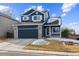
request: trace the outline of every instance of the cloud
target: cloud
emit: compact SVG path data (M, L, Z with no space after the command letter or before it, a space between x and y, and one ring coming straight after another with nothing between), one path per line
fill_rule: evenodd
M63 26L63 27L75 30L76 34L79 34L79 23L75 22L71 23L68 23L70 24Z
M74 26L79 24L77 22L74 22L69 24L70 26L74 25Z
M10 7L6 6L4 6L0 5L0 12L1 10L10 9Z
M19 17L14 18L17 20L19 20Z
M41 6L37 6L36 10L40 11L44 11L44 8Z
M72 10L72 8L73 8L77 5L74 3L64 3L62 7L62 11L64 12L68 12Z
M31 6L27 9L25 9L24 13L25 12L33 8L34 9L38 10L39 11L44 11L44 8L40 5L38 6Z
M19 18L16 18L15 14L12 12L12 8L8 6L0 5L0 12L11 17L15 19L17 19Z
M54 13L53 12L52 17L55 17L56 15L56 13Z
M78 33L79 35L79 23L73 22L75 23L70 23L69 26L69 28L74 29L77 35Z
M63 13L62 14L61 16L63 17L74 8L77 4L75 3L64 3L61 8Z
M67 14L65 13L64 13L60 16L63 17Z
M30 6L30 7L24 10L24 12L28 11L33 8L34 9L36 9L36 6Z
M6 14L11 13L11 10L9 6L6 6L0 5L0 12L5 13Z

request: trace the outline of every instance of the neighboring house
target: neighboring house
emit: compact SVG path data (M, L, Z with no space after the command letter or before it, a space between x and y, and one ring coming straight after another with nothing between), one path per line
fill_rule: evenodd
M15 28L14 33L14 37L17 38L37 38L50 37L60 37L61 36L60 33L61 35L60 28L61 25L59 19L61 20L61 17L56 17L52 18L52 20L55 19L55 20L49 23L47 22L51 19L48 11L38 11L34 9L31 9L29 10L23 14L22 13L21 19L21 23L17 24L14 25L14 30Z
M71 29L70 32L71 34L68 35L69 38L75 39L79 40L79 34L76 33L75 30Z
M68 37L70 38L79 40L79 35L75 34L69 34Z
M0 13L0 37L5 37L7 32L13 33L13 26L11 25L18 23L18 21L17 21L10 16L6 15L7 14Z

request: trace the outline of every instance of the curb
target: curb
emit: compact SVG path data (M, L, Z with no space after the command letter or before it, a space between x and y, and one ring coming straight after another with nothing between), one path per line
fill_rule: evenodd
M79 56L79 53L75 53L63 52L58 52L52 51L54 52L50 51L44 51L32 50L25 50L25 52L26 52L39 53L47 54L54 55L58 55L71 56Z
M24 49L18 50L10 50L4 49L0 49L0 50L9 51L14 51L21 52L34 53L47 54L52 55L50 56L54 55L67 56L79 56L79 53L75 53L63 52L58 52L52 51L54 52L50 51L44 51L32 50L22 50Z

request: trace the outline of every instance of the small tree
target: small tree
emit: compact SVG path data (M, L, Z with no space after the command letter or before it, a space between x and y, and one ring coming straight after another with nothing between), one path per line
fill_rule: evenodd
M70 35L70 30L66 28L65 30L64 28L61 32L61 36L67 38L68 38L69 33Z

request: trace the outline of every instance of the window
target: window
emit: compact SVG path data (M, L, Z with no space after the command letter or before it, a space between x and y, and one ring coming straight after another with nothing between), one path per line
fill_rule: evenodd
M29 17L27 16L23 16L23 20L25 21L29 20Z
M33 15L32 18L33 21L37 22L42 20L42 15Z
M60 28L58 27L52 27L52 34L55 33L60 32Z

